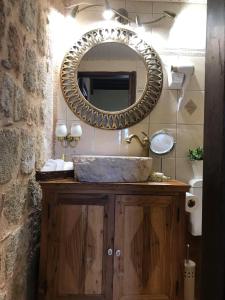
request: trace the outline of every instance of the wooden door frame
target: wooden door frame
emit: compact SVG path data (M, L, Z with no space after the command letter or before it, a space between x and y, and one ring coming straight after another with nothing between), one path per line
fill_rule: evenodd
M206 80L205 115L204 138L204 164L203 205L203 234L202 255L201 286L201 300L225 300L225 77L224 73L225 55L225 0L208 0L207 42L206 53Z

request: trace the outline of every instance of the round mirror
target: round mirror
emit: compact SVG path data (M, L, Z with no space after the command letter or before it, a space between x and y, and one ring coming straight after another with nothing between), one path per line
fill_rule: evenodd
M172 151L174 147L175 143L174 137L165 131L163 130L162 130L153 134L150 138L150 150L155 154L160 155L164 155Z
M163 77L161 61L158 55L154 49L134 32L124 28L100 28L88 32L79 39L65 56L61 70L61 85L64 98L69 107L77 117L92 126L104 129L120 129L129 127L141 121L150 113L157 103L161 93L163 82ZM108 58L103 64L101 55ZM111 91L104 95L101 89ZM97 95L94 99L90 96L94 94ZM121 94L126 95L122 101ZM132 61L133 65L128 66Z
M83 95L88 102L99 109L112 112L124 110L137 102L142 95L147 82L147 69L141 56L131 48L124 44L112 42L108 42L106 43L95 46L84 55L79 65L77 77L80 90Z

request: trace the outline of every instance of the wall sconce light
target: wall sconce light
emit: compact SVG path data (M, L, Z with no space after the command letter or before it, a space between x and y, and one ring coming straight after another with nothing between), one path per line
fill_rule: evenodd
M77 122L73 122L71 126L71 130L70 133L68 133L66 124L64 122L58 121L56 125L55 131L55 135L58 141L60 141L62 146L65 148L69 147L76 147L76 146L80 139L82 134L82 130L81 125Z
M115 17L116 20L122 24L136 24L136 28L143 30L143 26L156 23L167 17L173 20L176 16L176 14L172 12L167 11L163 11L161 16L155 19L143 22L140 21L140 18L137 14L136 19L137 20L134 20L129 17L128 18L128 13L124 8L116 9L112 8L108 0L104 0L104 3L100 4L79 3L73 4L69 6L66 6L67 9L72 9L71 15L74 17L79 13L83 11L92 7L103 7L104 11L103 10L103 15L104 19L109 20Z

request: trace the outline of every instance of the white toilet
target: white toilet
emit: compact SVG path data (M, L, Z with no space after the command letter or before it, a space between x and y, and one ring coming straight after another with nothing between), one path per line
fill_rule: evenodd
M199 179L193 179L189 181L190 189L190 193L197 197L199 201L198 200L198 204L193 212L190 213L189 225L189 229L190 233L194 236L201 236L202 234L202 193L203 179L201 178L197 178Z

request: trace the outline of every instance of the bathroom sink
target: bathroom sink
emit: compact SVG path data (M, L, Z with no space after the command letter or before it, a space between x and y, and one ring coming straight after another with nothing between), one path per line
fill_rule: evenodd
M84 182L143 182L147 181L152 169L152 158L146 157L117 156L98 156L78 155L73 157L75 178L79 181Z

